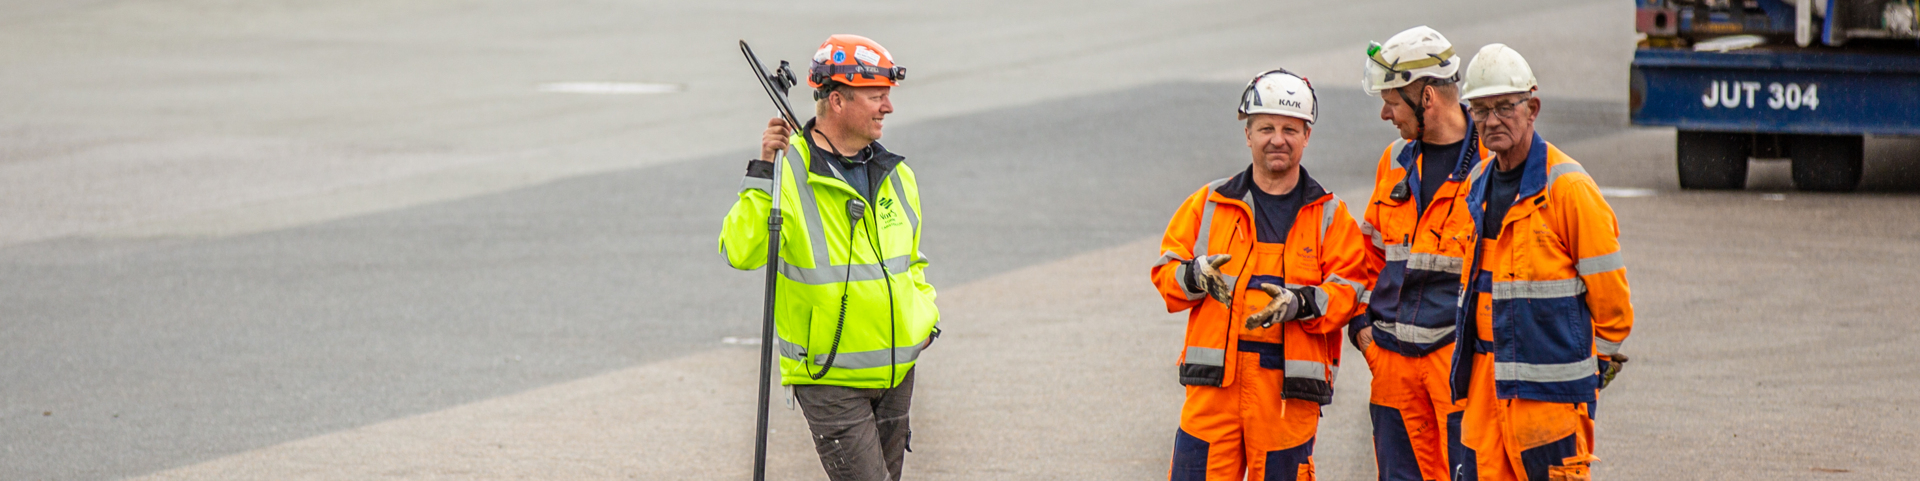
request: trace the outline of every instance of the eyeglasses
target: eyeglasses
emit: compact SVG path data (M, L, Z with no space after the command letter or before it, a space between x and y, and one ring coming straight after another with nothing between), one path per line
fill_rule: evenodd
M1469 109L1470 115L1474 121L1479 122L1487 120L1490 114L1496 114L1502 118L1511 120L1516 118L1516 110L1518 106L1531 99L1531 95L1512 101L1496 104L1489 108L1485 108L1476 106Z

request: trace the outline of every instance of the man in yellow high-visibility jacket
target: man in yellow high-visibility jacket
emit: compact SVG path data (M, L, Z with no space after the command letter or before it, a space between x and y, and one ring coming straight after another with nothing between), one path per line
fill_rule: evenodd
M783 222L775 307L776 341L782 384L791 386L809 423L822 464L832 480L899 479L910 433L908 419L916 359L938 333L934 288L924 280L925 257L920 253L921 216L916 177L901 157L879 145L884 117L893 111L889 93L905 73L879 43L855 35L833 35L814 53L808 79L815 91L816 117L795 134L777 117L768 123L759 158L751 161L737 201L725 218L718 248L732 267L745 270L763 267L767 256L767 225L775 182L779 182ZM792 147L780 178L773 177L777 152Z

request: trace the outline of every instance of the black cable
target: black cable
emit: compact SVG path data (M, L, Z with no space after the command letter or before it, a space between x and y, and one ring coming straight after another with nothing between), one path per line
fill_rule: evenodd
M881 268L887 288L889 307L889 339L888 348L890 360L890 379L897 379L897 320L895 316L895 302L891 280L891 273L887 268L885 263L887 259L878 239L879 226L875 224L869 224L869 244L876 256L877 263ZM879 194L878 187L875 183L872 170L867 170L868 191L873 193L876 198ZM912 207L904 205L904 199L900 199L903 209ZM896 192L903 195L905 192Z
M811 379L819 380L829 373L833 366L841 340L844 328L849 298L848 289L854 259L850 251L846 270L841 287L842 293L833 339L830 345L830 349L821 371L813 373L808 369ZM849 225L847 244L850 250L853 240L855 228L861 220L857 217L853 219L854 225ZM807 363L803 359L803 366Z
M1477 153L1479 140L1476 132L1469 128L1466 140L1462 146L1462 152L1457 161L1454 172L1459 172L1462 165L1466 165L1470 173L1472 163L1479 161L1479 157ZM1459 202L1449 202L1447 212L1442 219L1443 224L1451 218L1451 214ZM1430 233L1436 237L1436 247L1443 240L1439 232L1430 229ZM1470 194L1471 184L1469 183L1464 186ZM1458 192L1458 186L1455 193L1456 197L1464 194Z

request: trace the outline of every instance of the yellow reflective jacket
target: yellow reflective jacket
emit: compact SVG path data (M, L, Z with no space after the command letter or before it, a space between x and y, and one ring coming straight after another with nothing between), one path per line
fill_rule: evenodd
M857 388L890 388L901 382L931 338L938 320L934 288L924 280L925 257L920 253L921 218L915 173L897 156L875 143L869 167L882 176L873 189L873 199L851 204L864 212L857 222L850 213L850 201L861 198L832 158L812 156L806 133L812 131L812 125L788 139L793 148L780 177L782 224L774 316L782 384L821 384ZM718 249L732 267L746 271L764 266L773 178L750 175L743 180L739 198L725 218Z

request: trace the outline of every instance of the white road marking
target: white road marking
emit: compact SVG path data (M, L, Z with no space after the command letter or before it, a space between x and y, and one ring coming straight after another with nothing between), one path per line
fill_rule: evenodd
M1784 201L1786 198L1785 194L1773 193L1767 194L1762 194L1760 199L1771 201Z
M1656 195L1656 191L1651 189L1637 188L1619 188L1601 187L1600 191L1604 197L1624 198L1645 197L1650 197Z
M655 94L676 93L683 90L683 86L677 84L655 83L592 82L561 82L543 84L537 89L542 92L592 94L612 94L616 95L629 94Z

